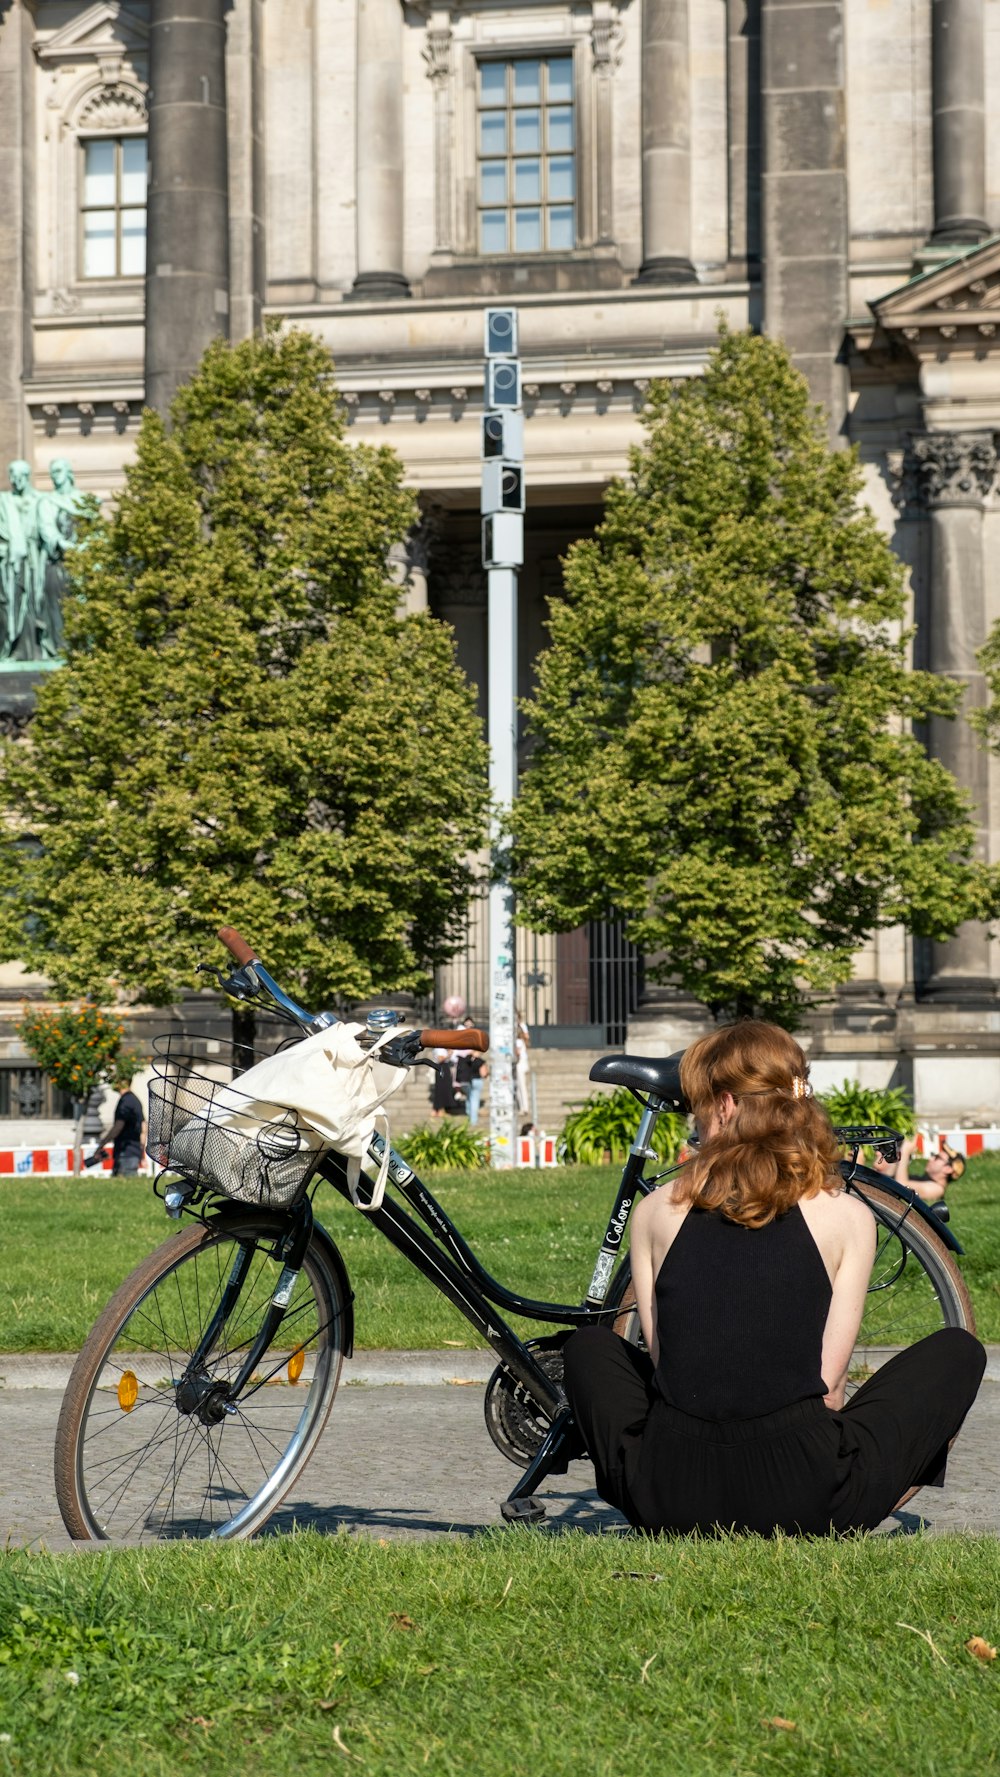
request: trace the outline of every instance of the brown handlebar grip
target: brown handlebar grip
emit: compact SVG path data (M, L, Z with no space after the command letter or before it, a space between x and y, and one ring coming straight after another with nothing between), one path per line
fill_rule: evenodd
M226 926L220 929L217 934L219 939L239 964L244 965L252 963L258 960L255 953L251 947L234 928Z
M489 1038L487 1033L473 1028L461 1029L446 1028L448 1029L422 1029L419 1033L421 1045L426 1048L464 1049L484 1053L489 1050Z

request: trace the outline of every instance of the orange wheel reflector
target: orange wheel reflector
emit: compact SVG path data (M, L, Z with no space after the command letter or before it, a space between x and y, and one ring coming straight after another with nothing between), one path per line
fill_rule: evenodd
M117 1395L120 1408L125 1412L130 1412L135 1406L138 1396L138 1383L136 1375L131 1370L125 1370L121 1376L117 1390Z
M305 1351L301 1349L293 1354L288 1363L287 1372L289 1383L296 1384L303 1372L305 1360Z

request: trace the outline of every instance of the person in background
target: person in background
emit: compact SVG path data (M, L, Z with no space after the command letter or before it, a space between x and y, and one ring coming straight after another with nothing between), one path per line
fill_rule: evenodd
M464 1094L466 1114L471 1127L475 1127L478 1122L484 1085L489 1072L486 1060L479 1051L459 1050L456 1059L456 1084ZM473 1018L466 1015L461 1022L462 1028L475 1029Z
M122 1076L115 1083L119 1094L111 1127L102 1139L101 1145L102 1151L110 1142L113 1153L113 1176L136 1176L143 1158L146 1130L145 1117L141 1102L133 1090L130 1076Z
M916 1149L916 1141L908 1137L901 1143L901 1157L895 1167L876 1152L873 1158L873 1170L893 1176L898 1183L912 1189L944 1219L948 1219L948 1212L944 1200L948 1186L963 1175L966 1163L964 1158L942 1141L939 1150L925 1156L923 1173L911 1174L909 1162Z
M516 1015L515 1055L514 1060L515 1089L518 1112L524 1115L530 1113L530 1058L529 1054L530 1038L529 1033L519 1014Z

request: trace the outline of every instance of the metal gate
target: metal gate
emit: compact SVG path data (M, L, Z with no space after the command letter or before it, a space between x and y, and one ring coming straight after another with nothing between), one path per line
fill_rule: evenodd
M515 975L519 1015L528 1027L535 1046L621 1048L626 1041L628 1022L639 1006L644 984L643 956L626 937L623 918L613 913L563 934L541 934L522 929L516 931ZM436 975L434 1003L427 1008L427 1014L446 1018L445 1005L461 1003L476 1022L488 1027L489 1015L487 901L481 896L470 905L467 941L460 953Z

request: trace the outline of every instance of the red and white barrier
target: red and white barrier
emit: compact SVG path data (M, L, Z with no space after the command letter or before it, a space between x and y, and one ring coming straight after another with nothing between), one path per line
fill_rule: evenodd
M20 1146L0 1150L0 1176L70 1176L73 1171L73 1151L71 1147L57 1146L42 1148ZM84 1176L111 1173L113 1164L110 1149L103 1160L85 1169ZM139 1170L142 1175L151 1177L153 1169L150 1162L144 1158ZM92 1148L83 1151L86 1159L96 1151Z
M916 1134L916 1152L922 1156L938 1151L943 1143L956 1152L970 1158L983 1152L1000 1151L1000 1126L992 1125L986 1128L970 1129L919 1129Z
M516 1164L520 1167L555 1167L558 1163L557 1138L542 1131L531 1134L520 1135L517 1140L517 1157Z

